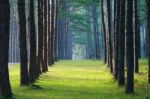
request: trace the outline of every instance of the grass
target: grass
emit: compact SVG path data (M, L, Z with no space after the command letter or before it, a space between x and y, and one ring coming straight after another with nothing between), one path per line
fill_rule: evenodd
M124 87L120 88L117 86L117 82L113 79L113 77L109 72L109 70L106 65L104 65L102 61L93 61L87 60L85 61L63 61L57 62L54 66L49 68L49 73L48 71L45 75L44 73L35 84L39 86L38 88L35 88L31 86L29 87L20 87L19 84L19 67L17 66L10 66L10 76L12 88L14 94L13 98L16 99L150 99L150 85L147 84L147 64L146 60L140 60L140 74L136 74L135 77L135 94L133 95L126 95L124 91Z

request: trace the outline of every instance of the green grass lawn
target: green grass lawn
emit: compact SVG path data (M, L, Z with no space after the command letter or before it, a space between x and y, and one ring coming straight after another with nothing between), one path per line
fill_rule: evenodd
M86 60L88 61L64 61L56 62L54 66L49 68L49 72L48 72L40 77L35 84L41 87L37 88L31 87L20 87L19 84L19 67L17 66L10 66L10 76L12 88L14 95L14 99L150 99L150 85L147 84L147 61L145 60L140 61L140 74L135 75L135 95L126 95L124 92L124 87L120 88L117 86L117 82L113 79L113 77L109 72L109 70L106 65L104 65L102 61L92 61Z

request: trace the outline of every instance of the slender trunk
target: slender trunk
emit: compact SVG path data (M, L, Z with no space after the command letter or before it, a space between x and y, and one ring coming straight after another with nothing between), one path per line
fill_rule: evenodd
M57 46L57 42L58 30L58 26L57 28L58 24L58 5L59 1L57 0L56 1L56 2L55 6L56 4L55 9L55 40L54 53L55 53L54 56L55 61L59 60L57 59L58 55Z
M134 63L135 73L139 73L139 66L138 55L139 51L138 44L139 43L138 40L138 31L139 33L138 28L138 21L137 8L137 0L134 0Z
M148 38L148 82L150 85L150 8L149 10L150 6L150 0L147 0L147 9L148 9L147 13L148 17L147 18L147 24L148 22L147 26Z
M55 33L54 34L55 30L54 22L55 18L55 10L54 12L55 8L54 0L52 0L51 3L52 3L51 10L51 65L54 64L54 35Z
M111 18L110 5L110 0L107 0L107 6L108 20L108 51L109 55L108 53L109 60L108 64L110 68L110 72L113 73L113 69L112 60L112 44L111 40L112 42L111 37L111 33L112 35L111 28Z
M97 8L96 10L96 6L93 2L92 9L93 21L93 25L94 39L94 43L95 55L94 54L95 58L95 59L99 59L98 45L97 36L98 38L97 31L97 23L96 25L97 21L96 12Z
M105 21L104 16L104 8L103 3L104 5L104 0L101 0L101 6L102 20L102 26L103 30L104 42L104 63L107 63L107 51L106 38L106 30L105 23L104 19Z
M116 14L116 21L115 25L116 23L115 28L116 28L115 31L115 47L114 54L115 52L114 56L115 54L114 59L114 78L117 79L118 79L118 64L119 60L118 62L119 48L119 41L118 43L119 39L119 33L120 23L119 25L120 19L120 0L117 0L116 3L117 3L116 6L117 6L116 11L117 11Z
M44 72L44 67L45 69L44 64L44 52L43 54L44 50L44 1L42 0L40 0L41 6L40 11L41 11L40 15L41 14L40 20L41 22L41 26L40 24L41 29L41 33L39 34L41 34L40 38L41 36L40 41L41 41L40 43L41 47L40 45L41 51L41 58L39 55L40 59L42 72Z
M51 23L50 19L51 20L50 16L51 18L50 10L51 12L50 0L48 0L48 65L51 65L51 31L50 26L51 28L51 24L50 21Z
M47 48L48 50L47 43L47 33L48 35L47 26L48 25L47 22L48 24L47 20L48 22L47 18L48 20L47 13L47 4L48 6L47 2L48 4L47 0L44 0L44 72L48 71L48 69L47 62L48 64L47 59L48 61L47 57L48 53L47 55L48 51Z
M41 69L42 65L42 60L41 62L42 58L42 51L43 43L42 45L43 39L43 32L42 31L43 29L41 25L42 23L41 17L42 19L42 7L41 2L43 1L39 0L38 1L38 52L37 61L38 75L42 73Z

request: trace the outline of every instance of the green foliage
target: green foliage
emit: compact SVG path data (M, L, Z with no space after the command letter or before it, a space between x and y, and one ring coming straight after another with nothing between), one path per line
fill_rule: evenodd
M104 65L102 61L94 61L90 60L82 61L61 61L57 63L52 67L49 68L49 72L45 74L43 74L35 84L35 85L28 87L20 87L19 84L19 69L18 65L16 66L10 66L10 75L13 93L14 93L14 98L17 99L146 99L150 98L150 92L149 94L150 87L147 83L147 60L143 59L145 60L140 60L140 74L136 74L135 77L135 95L126 95L124 92L124 87L120 88L118 86L116 82L113 78L108 69L106 65Z
M59 8L59 14L58 12L59 19L68 19L69 21L69 30L73 32L73 43L74 43L86 44L87 40L86 42L87 35L85 34L88 32L92 33L93 29L92 28L93 21L91 12L91 8L93 4L94 3L99 7L99 0L61 0ZM100 9L98 7L97 9ZM96 12L99 13L101 12ZM100 10L97 10L98 11Z
M146 5L146 0L138 0L138 13L140 24L143 24L146 20L146 16L147 18L146 14L147 16L146 12L147 12L146 8L147 10Z

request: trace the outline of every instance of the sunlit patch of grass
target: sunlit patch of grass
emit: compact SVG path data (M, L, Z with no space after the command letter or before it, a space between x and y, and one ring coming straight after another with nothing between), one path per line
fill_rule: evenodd
M17 99L146 99L148 96L150 99L150 85L147 84L147 63L146 59L142 59L144 60L140 60L140 74L136 74L135 77L135 95L126 95L124 91L125 89L124 87L118 88L117 83L113 78L112 74L109 73L109 70L106 65L104 65L102 61L94 61L90 60L80 61L60 61L56 63L52 66L54 67L49 67L49 72L45 73L46 74L41 75L35 84L39 88L33 88L33 86L25 87L20 87L19 84L19 68L17 65L13 66L10 66L10 74L12 89L14 94L14 98Z

